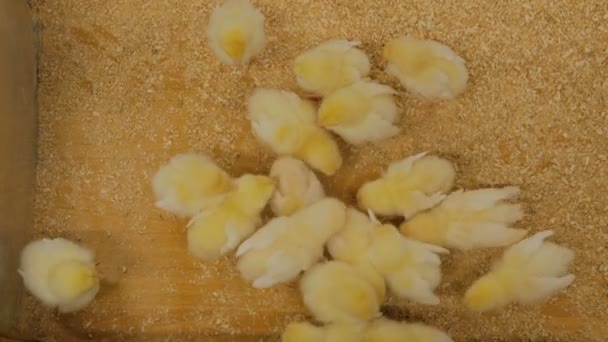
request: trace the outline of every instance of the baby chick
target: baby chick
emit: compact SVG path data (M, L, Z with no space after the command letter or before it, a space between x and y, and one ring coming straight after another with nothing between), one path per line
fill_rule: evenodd
M452 188L456 174L453 166L449 161L433 156L426 156L425 152L392 163L382 177L376 180L368 182L359 189L357 196L358 202L360 207L378 214L387 216L400 215L408 218L419 212L433 207L445 198L444 193Z
M302 161L289 157L284 157L275 161L271 168L270 175L275 181L277 185L277 190L272 197L271 204L274 213L279 216L291 215L300 208L305 207L325 197L325 193L321 184L314 173Z
M304 303L316 320L327 323L336 322L353 322L366 321L380 315L379 309L384 298L379 296L372 283L367 279L366 274L360 271L355 267L347 263L339 261L330 261L315 266L305 272L300 282L300 288Z
M325 42L297 56L294 62L294 71L298 85L305 90L320 96L325 96L340 88L347 86L355 82L368 75L370 71L370 63L366 54L356 47L361 43L352 41L333 39Z
M384 299L386 287L384 279L376 270L372 265L368 257L368 251L371 244L372 236L372 230L381 225L374 217L370 217L353 208L346 209L346 221L343 229L333 236L327 243L327 247L330 254L334 260L343 261L353 266L366 277L369 282L373 285L379 297Z
M315 108L311 102L303 100L293 93L281 90L257 88L249 98L248 111L254 133L257 137L279 155L290 155L302 160L315 169L327 175L332 175L341 167L342 159L337 145L328 132L317 126Z
M227 192L233 189L233 182L231 177L206 156L198 154L189 153L176 155L165 165L160 168L153 178L153 190L157 198L156 206L179 216L186 217L192 217L204 209L219 202Z
M393 225L384 225L374 229L372 243L368 253L371 263L380 274L385 277L390 290L400 297L424 304L439 304L439 299L433 292L440 282L441 277L440 268L441 261L437 253L449 253L447 249L403 237Z
M31 242L23 250L21 254L21 263L19 272L23 278L26 288L43 303L52 308L57 307L60 312L72 312L81 309L91 302L99 290L99 281L95 267L94 254L93 252L70 241L62 238L44 239Z
M222 62L229 64L237 64L244 65L248 64L250 60L261 52L265 46L266 42L264 30L264 17L259 10L254 7L249 0L226 0L223 5L214 9L209 19L207 34L212 51Z
M576 276L568 273L568 266L574 258L574 253L569 249L544 240L554 233L550 231L542 231L508 248L504 253L501 260L495 264L490 272L474 282L465 295L465 302L470 309L477 311L488 311L502 307L512 302L517 302L521 304L529 304L544 300L570 285Z
M335 323L321 327L315 326L306 322L297 322L295 323L290 323L284 331L281 337L281 342L356 342L361 341L365 325L361 323Z
M501 189L483 189L471 191L457 191L452 193L438 206L428 211L415 216L410 220L402 224L400 228L403 234L418 240L446 247L467 250L475 248L498 247L510 245L522 239L528 232L524 229L516 229L508 227L523 217L522 209L517 205L502 202L517 195L520 190L516 187L506 187Z
M386 319L378 319L371 323L366 330L362 342L400 342L404 341L411 342L451 342L452 340L447 334L433 327L418 323L405 323L393 321Z
M269 177L263 176L245 175L236 180L236 189L227 195L221 203L201 213L193 218L188 225L187 239L189 252L203 260L211 260L216 259L234 250L242 241L253 233L260 223L260 214L273 194L274 188L274 183Z
M398 109L393 99L392 95L396 93L392 88L369 80L362 80L333 92L324 99L319 109L318 120L321 125L342 137L346 142L356 145L371 141L377 141L391 137L399 133L399 128L393 125L397 115Z
M338 200L331 198L325 198L296 212L290 216L274 218L240 245L236 253L239 258L237 266L242 276L247 280L253 282L253 286L257 288L264 288L295 279L302 272L309 268L323 256L323 247L329 238L343 227L345 219L345 205Z
M468 78L468 72L464 60L448 47L438 42L430 40L420 40L404 36L389 42L385 47L383 53L384 58L388 61L387 72L396 77L407 90L427 98L438 99L452 99L464 91Z

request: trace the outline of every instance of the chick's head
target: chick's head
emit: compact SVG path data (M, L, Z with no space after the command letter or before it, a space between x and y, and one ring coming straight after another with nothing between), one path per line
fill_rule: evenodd
M93 288L94 288L98 281L98 278L95 269L90 265L77 261L74 260L70 261L62 262L50 270L49 275L49 283L51 291L64 300L72 300L82 295Z
M365 101L349 87L341 89L333 93L324 100L319 110L318 120L321 125L330 127L341 124L347 124L358 121L367 111L369 104Z
M440 231L435 228L437 225L437 221L435 216L428 213L422 213L403 223L400 227L400 231L405 235L421 241L435 242L444 240Z
M397 64L408 72L414 73L427 70L428 66L434 61L428 57L432 55L430 49L425 44L421 43L417 40L410 37L401 37L388 42L383 49L383 57L387 60Z
M489 311L509 303L509 299L504 290L503 285L498 277L491 273L477 280L465 293L465 304L471 309L477 311Z
M231 29L224 32L221 38L221 45L224 50L228 55L232 59L236 61L240 61L244 56L248 39L249 39L248 34L242 27L236 27Z
M357 201L360 208L365 209L370 209L375 212L380 214L384 214L389 211L394 205L392 199L389 195L389 190L386 182L382 179L375 180L366 183L357 191Z
M406 262L407 254L405 252L402 237L393 225L384 225L376 228L373 232L373 237L368 254L371 261L378 271L384 274L389 274L395 272Z
M327 132L317 127L316 130L309 135L304 145L296 154L296 156L307 162L309 165L327 175L334 175L342 165L342 159L339 148L336 143Z
M236 195L241 206L256 213L262 210L270 199L273 194L275 187L273 180L270 177L258 175L244 175L237 180L237 191Z
M324 339L324 329L320 327L317 327L309 323L305 322L290 323L285 329L281 337L281 342L298 342L321 341Z

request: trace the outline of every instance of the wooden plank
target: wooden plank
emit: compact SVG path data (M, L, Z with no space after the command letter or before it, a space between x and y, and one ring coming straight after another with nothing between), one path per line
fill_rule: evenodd
M25 1L0 0L0 71L0 291L2 298L0 302L0 336L20 336L19 326L22 297L22 282L17 273L20 250L31 233L33 226L33 203L35 175L36 133L37 129L36 108L36 40L34 25L28 5Z

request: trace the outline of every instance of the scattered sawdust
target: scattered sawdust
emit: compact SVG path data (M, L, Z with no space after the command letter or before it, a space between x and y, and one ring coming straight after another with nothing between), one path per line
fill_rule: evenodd
M118 283L103 289L97 301L79 314L56 316L32 303L28 322L39 336L107 339L186 340L216 334L218 340L257 340L261 335L277 334L287 322L306 317L293 285L260 291L247 286L235 272L232 259L202 264L186 254L182 222L153 208L150 179L158 167L176 153L187 151L206 152L232 173L267 172L274 157L253 138L245 117L245 99L256 85L296 89L290 64L296 54L326 39L337 37L360 40L376 67L371 76L396 88L396 81L381 72L380 50L384 42L403 33L444 42L465 58L472 77L467 92L455 101L432 103L417 99L404 92L398 96L403 134L381 144L352 147L342 144L345 166L333 179L322 178L330 193L351 201L358 186L394 159L426 150L451 158L459 168L459 185L469 188L501 184L520 184L524 190L521 200L528 214L522 225L534 230L555 229L555 240L577 251L573 271L578 276L573 286L547 304L524 308L515 306L495 314L479 315L466 311L460 303L463 291L500 251L459 252L445 260L445 282L440 289L442 305L427 307L391 300L386 309L391 316L423 321L446 330L457 340L527 340L602 341L607 334L608 300L607 248L608 244L608 66L608 2L589 0L574 5L571 1L496 2L492 1L446 2L383 0L255 0L267 18L269 46L246 73L219 64L206 46L204 28L209 11L220 1L143 0L32 1L45 27L40 82L40 127L36 209L37 235L76 237L97 251L101 267L119 273Z

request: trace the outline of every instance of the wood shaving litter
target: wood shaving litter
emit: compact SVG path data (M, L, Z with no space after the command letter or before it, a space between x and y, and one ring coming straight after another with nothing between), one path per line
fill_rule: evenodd
M220 340L256 340L262 335L276 336L289 321L303 319L306 315L294 286L258 291L241 281L231 259L201 264L186 253L183 222L154 208L150 180L157 168L174 154L187 151L206 152L231 173L268 172L274 157L254 139L245 116L245 100L255 86L297 89L290 65L296 54L328 38L359 39L375 65L371 76L397 88L397 82L382 71L381 48L386 41L404 33L445 43L466 59L471 76L468 90L455 101L431 103L402 92L398 97L403 135L379 144L354 147L341 145L346 166L333 178L322 178L330 193L351 202L358 186L380 172L390 161L425 150L453 159L459 170L458 185L469 188L516 183L523 187L521 201L527 211L524 225L534 231L555 229L555 240L577 252L572 271L578 276L573 286L546 304L532 307L512 307L491 315L477 315L464 310L461 301L464 290L500 251L483 251L446 257L443 277L447 280L440 288L442 304L432 308L391 300L387 305L390 315L424 321L447 331L455 340L535 340L602 341L608 334L606 326L608 289L606 266L608 239L608 116L606 110L608 91L608 3L600 0L585 1L475 2L367 0L254 0L267 18L268 47L247 73L219 64L206 45L205 28L208 14L220 1L135 0L131 1L77 0L56 1L32 0L33 5L44 26L44 47L40 70L40 125L35 234L78 238L96 251L104 269L120 273L115 286L104 287L95 303L76 315L55 316L28 299L28 324L43 336L110 339L191 339L212 334ZM123 264L130 271L120 274Z

